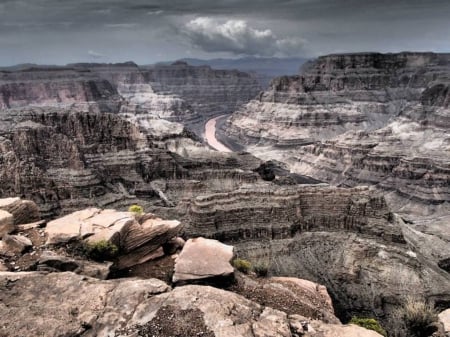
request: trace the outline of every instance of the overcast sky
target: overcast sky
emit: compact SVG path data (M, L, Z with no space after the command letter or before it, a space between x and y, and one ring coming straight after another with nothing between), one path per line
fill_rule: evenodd
M450 0L183 0L0 0L0 65L10 65L29 62L43 64L63 64L82 61L97 62L118 62L132 60L139 64L145 64L187 57L205 58L251 56L293 56L308 57L337 52L376 51L386 52L409 51L427 51L450 52Z

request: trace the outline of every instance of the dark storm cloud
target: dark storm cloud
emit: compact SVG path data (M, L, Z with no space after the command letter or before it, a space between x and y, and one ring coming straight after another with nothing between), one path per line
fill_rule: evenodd
M334 52L373 50L385 51L422 50L448 51L450 47L448 34L450 6L450 0L271 0L189 0L75 0L0 0L0 64L37 61L41 63L72 62L94 57L89 51L94 51L106 60L115 61L130 59L143 63L188 56L208 57L234 55L311 55Z

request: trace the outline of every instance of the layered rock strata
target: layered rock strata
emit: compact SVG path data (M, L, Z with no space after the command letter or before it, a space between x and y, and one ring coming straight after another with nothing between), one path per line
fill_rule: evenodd
M324 56L304 66L302 76L282 77L273 80L270 90L263 93L233 116L230 120L228 133L249 140L253 138L258 142L271 142L280 145L301 144L331 138L346 131L363 129L372 130L385 125L390 118L398 115L407 107L414 106L419 103L434 101L445 102L446 98L438 99L434 96L446 95L445 83L449 78L450 54L416 53L384 54L368 53L366 54L348 54ZM422 96L423 92L428 99Z
M409 220L436 212L440 216L448 215L450 164L449 159L450 139L447 134L450 124L449 96L450 74L450 54L416 53L384 54L368 53L323 56L307 65L300 76L279 78L274 80L271 88L231 117L226 128L227 135L246 143L248 151L264 159L274 159L286 162L291 170L340 186L374 185L388 193L388 201L393 210L406 214L410 212Z
M422 239L409 232L413 230L399 218L390 212L383 197L377 195L374 190L366 188L334 188L323 185L306 186L289 188L244 189L229 193L215 194L194 199L189 210L189 222L186 226L187 233L194 236L199 233L226 242L233 242L238 255L246 258L255 264L264 264L273 275L293 275L326 285L335 302L336 307L342 319L348 319L353 315L375 315L389 326L396 323L388 322L393 312L401 305L404 298L412 293L419 297L425 297L439 306L446 307L450 300L450 274L439 268L430 251L422 251L421 247L430 245L415 245ZM445 247L445 243L436 241L436 247Z
M240 170L240 160L232 155L224 158L213 154L196 142L197 137L176 121L191 125L193 121L201 122L210 114L230 112L244 100L254 95L257 89L255 80L247 74L234 71L215 71L208 67L193 67L182 63L170 66L141 68L132 62L120 64L74 64L63 67L36 67L13 71L0 70L0 196L24 196L38 203L44 216L66 213L90 206L119 208L132 204L173 206L181 193L179 187L210 178L224 181L224 185L242 175L248 181L256 176ZM181 179L192 181L177 185L175 195L168 198L163 188L155 188L154 179ZM248 161L255 163L255 158Z
M137 115L146 114L188 124L199 123L209 116L233 112L237 107L253 98L261 89L256 79L247 73L229 70L216 70L206 66L194 67L182 62L164 66L140 67L131 62L119 64L73 64L63 67L33 67L15 71L0 69L0 110L28 106L47 106L70 107L74 109L92 109L104 112L119 112Z
M235 70L221 70L213 69L208 66L191 66L184 62L179 61L171 65L159 65L151 67L143 67L142 72L147 82L149 82L157 93L164 94L174 94L182 98L192 107L194 111L198 112L203 116L210 116L233 113L238 107L252 99L260 92L261 88L256 79L247 73Z

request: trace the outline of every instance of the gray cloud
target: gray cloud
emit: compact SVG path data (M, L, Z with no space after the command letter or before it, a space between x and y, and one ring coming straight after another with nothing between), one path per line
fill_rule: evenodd
M53 0L0 0L0 45L4 47L0 55L0 66L23 62L58 63L89 61L92 56L85 51L90 50L109 56L110 62L132 60L141 63L171 60L188 56L205 58L230 56L243 54L260 55L274 55L319 54L350 51L385 51L417 50L450 51L450 43L448 19L450 0L245 0L169 0L79 0L75 1ZM199 18L208 18L219 23L196 21Z
M257 29L252 27L244 20L229 20L219 23L211 17L199 17L188 22L182 31L194 45L208 52L227 52L238 55L275 56L286 56L299 55L302 51L306 41L298 37L280 38L270 29Z
M109 23L104 25L104 26L108 28L129 29L131 29L136 27L139 25L136 23Z
M105 55L101 53L99 53L93 50L89 50L88 53L89 56L96 59L103 58L105 57Z

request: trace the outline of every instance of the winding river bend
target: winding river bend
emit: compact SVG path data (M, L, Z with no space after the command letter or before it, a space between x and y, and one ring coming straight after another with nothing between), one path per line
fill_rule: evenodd
M228 115L221 115L216 117L215 117L207 121L205 125L205 137L206 141L208 144L210 146L214 149L220 152L233 152L232 150L220 142L216 137L216 125L218 120Z

